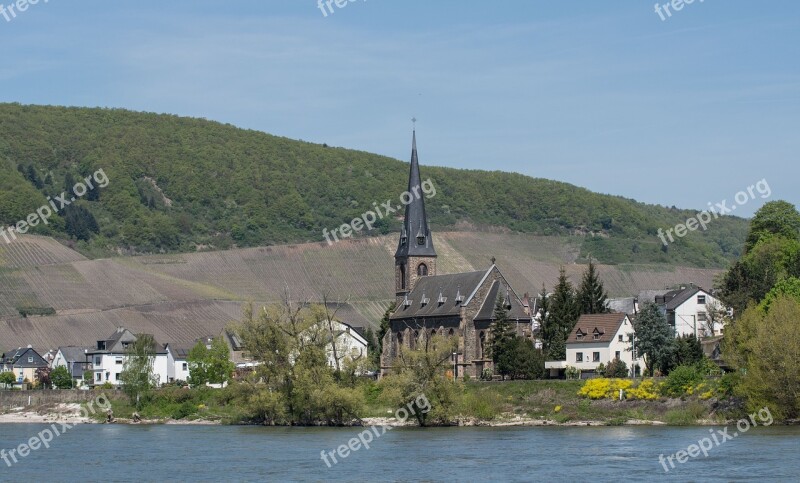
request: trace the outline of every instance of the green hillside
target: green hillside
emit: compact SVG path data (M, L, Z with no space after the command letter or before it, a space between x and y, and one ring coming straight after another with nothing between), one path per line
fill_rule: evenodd
M322 230L335 228L388 199L396 203L407 182L407 163L368 153L286 139L204 120L118 110L29 106L0 103L0 223L7 226L25 218L57 194L100 169L108 176L108 186L80 198L46 226L40 224L30 232L68 240L83 254L179 252L323 241ZM604 263L662 263L700 267L720 267L740 254L747 227L744 219L729 216L714 221L707 232L695 232L665 249L656 236L657 228L668 228L693 216L695 212L644 204L620 197L597 194L568 184L516 174L422 166L423 178L432 178L438 193L426 203L434 230L508 231L549 236L579 237L581 257L590 254ZM370 235L384 234L399 229L399 221L385 218ZM425 157L425 146L420 146L422 161L437 162ZM502 158L491 163L502 168ZM661 185L653 178L654 190Z

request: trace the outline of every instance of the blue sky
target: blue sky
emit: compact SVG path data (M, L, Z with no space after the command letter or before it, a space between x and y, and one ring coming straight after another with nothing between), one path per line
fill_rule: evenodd
M409 158L411 118L417 116L421 164L508 171L557 180L650 203L702 209L766 178L773 193L770 198L752 200L734 214L748 215L771 198L800 202L800 162L800 3L788 1L697 0L663 21L654 10L654 1L587 1L357 0L323 17L316 0L187 0L170 2L143 0L41 0L8 22L0 15L0 102L115 107L207 118L288 137L374 152L405 160Z

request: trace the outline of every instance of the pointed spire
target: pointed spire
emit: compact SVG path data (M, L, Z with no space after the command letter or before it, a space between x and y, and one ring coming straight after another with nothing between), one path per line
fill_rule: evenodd
M409 180L407 193L403 195L403 199L409 201L405 208L404 224L401 233L401 238L395 257L418 256L436 256L427 219L419 163L415 129L412 135L412 150L409 175ZM414 240L406 238L404 243L404 237L408 237L415 233Z

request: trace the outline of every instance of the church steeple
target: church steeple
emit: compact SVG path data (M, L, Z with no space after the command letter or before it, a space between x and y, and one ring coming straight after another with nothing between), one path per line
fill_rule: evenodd
M396 294L398 301L410 292L419 278L436 274L436 254L427 220L416 142L416 133L414 129L412 140L412 151L407 195L403 196L409 201L405 208L404 220L395 257L396 285Z
M421 180L416 141L416 135L414 130L412 141L412 150L408 188L408 196L412 199L405 207L404 222L398 247L395 257L422 256L435 257L436 255L428 225L423 192L422 191Z

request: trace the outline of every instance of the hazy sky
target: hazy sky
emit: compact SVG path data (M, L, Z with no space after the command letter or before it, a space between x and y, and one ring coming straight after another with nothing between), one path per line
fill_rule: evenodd
M766 178L774 198L799 203L800 101L800 2L784 1L696 0L663 20L654 10L654 1L356 0L323 16L315 0L114 0L41 0L8 21L0 14L0 101L42 104L118 107L207 118L288 137L379 153L405 160L409 158L411 119L416 115L421 164L510 171L569 182L587 188L652 203L702 209ZM766 201L759 197L734 213L747 216Z

